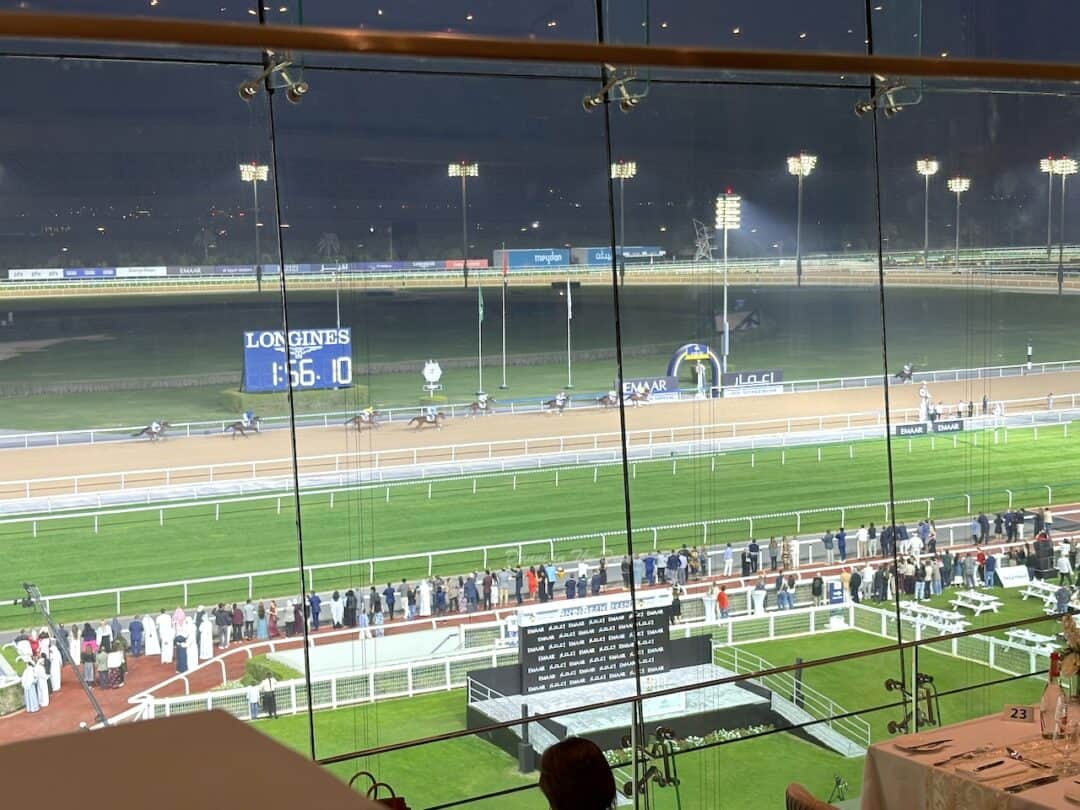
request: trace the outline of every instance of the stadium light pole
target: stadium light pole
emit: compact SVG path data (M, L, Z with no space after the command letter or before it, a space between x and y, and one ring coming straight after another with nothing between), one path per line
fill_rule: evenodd
M723 231L723 328L721 373L727 373L730 342L730 334L728 318L728 231L741 228L741 196L732 193L730 188L725 193L720 195L716 198L715 219L715 229Z
M625 181L636 176L637 166L636 161L620 161L610 165L612 179L618 179L620 186L620 230L618 251L619 257L620 283L625 283Z
M801 152L797 155L787 157L787 166L789 174L796 176L797 180L797 212L796 235L796 264L797 286L801 287L802 275L801 236L801 229L803 198L803 180L810 175L816 166L817 156Z
M468 177L478 177L478 164L474 162L463 161L448 164L448 177L460 177L461 183L462 211L464 275L464 286L468 288L468 242L467 219L467 192L466 181Z
M970 178L960 177L959 176L948 179L947 184L949 191L955 193L956 197L955 254L955 271L959 272L960 221L961 194L969 190L971 182Z
M1062 295L1063 287L1063 257L1065 230L1065 204L1066 182L1068 176L1077 173L1079 163L1073 158L1059 158L1054 161L1054 173L1061 175L1061 192L1059 246L1059 253L1057 277L1058 293Z
M924 270L928 270L928 245L929 223L929 196L930 178L938 172L940 167L937 160L930 158L916 160L916 166L917 172L924 177L924 246L923 250Z
M261 181L268 181L269 165L253 163L240 163L239 168L242 182L251 182L253 191L253 215L255 231L255 263L257 290L261 293L262 272L260 242L257 183Z
M1051 258L1052 254L1052 194L1053 180L1055 172L1055 160L1052 155L1040 160L1040 171L1047 174L1048 178L1048 201L1047 224L1047 235L1046 252L1048 262Z

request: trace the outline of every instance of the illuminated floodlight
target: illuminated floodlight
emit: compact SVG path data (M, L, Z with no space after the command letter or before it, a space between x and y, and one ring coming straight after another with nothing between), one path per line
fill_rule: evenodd
M611 164L611 178L622 180L631 179L636 176L637 166L636 161L619 161Z
M938 161L934 159L927 158L917 160L916 165L917 172L924 177L929 177L934 175L939 171L940 165Z
M741 196L729 192L717 196L715 208L715 229L720 230L735 230L741 227Z
M816 166L817 160L817 156L804 153L800 153L795 156L791 156L787 158L787 166L789 174L800 177L805 177L809 176Z
M1070 158L1060 158L1053 161L1053 172L1058 175L1067 176L1077 173L1078 168L1078 164L1077 160Z
M242 182L268 181L269 165L251 163L243 163L239 165Z
M479 172L478 169L478 163L474 162L461 161L461 162L452 163L448 164L448 176L453 177L477 177Z
M970 188L971 182L970 178L962 177L957 176L949 179L947 182L948 191L958 194L965 192Z

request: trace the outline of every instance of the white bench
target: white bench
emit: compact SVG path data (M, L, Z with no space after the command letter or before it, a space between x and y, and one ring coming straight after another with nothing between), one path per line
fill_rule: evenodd
M1040 652L1047 653L1057 647L1057 642L1054 637L1041 634L1030 631L1024 628L1020 628L1007 631L1006 636L1009 640L1024 646L1029 646L1034 648Z
M1021 591L1022 599L1025 600L1029 597L1036 597L1041 599L1044 603L1046 607L1053 607L1056 603L1056 592L1060 586L1052 584L1048 582L1039 580L1033 580Z
M949 604L957 608L964 608L972 610L976 616L987 611L997 612L1003 603L998 597L972 590L957 592Z
M903 617L911 621L948 632L957 632L963 630L969 624L960 613L926 606L913 601L901 601L901 610Z

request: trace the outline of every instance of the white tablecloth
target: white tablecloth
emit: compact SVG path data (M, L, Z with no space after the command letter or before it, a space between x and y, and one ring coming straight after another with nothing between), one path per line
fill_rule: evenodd
M954 769L1000 757L1006 744L1022 749L1036 741L1045 747L1036 725L1003 721L999 714L940 728L925 729L917 735L910 735L870 746L865 760L861 810L1037 810L1044 808L1080 809L1080 805L1065 798L1066 789L1080 796L1079 776L1061 778L1056 782L1011 794L995 786L999 780L979 782L958 774ZM953 741L933 754L910 754L899 750L895 745L949 738ZM1000 746L995 752L987 752L976 760L956 761L940 768L932 764L954 754L988 745ZM1049 773L1031 767L1030 773L1000 780L1002 786Z

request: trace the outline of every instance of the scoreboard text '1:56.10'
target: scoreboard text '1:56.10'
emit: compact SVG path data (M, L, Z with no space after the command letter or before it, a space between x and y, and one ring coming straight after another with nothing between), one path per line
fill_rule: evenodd
M280 392L288 389L290 382L294 390L311 390L350 387L352 383L351 328L331 328L327 329L297 329L289 331L287 340L283 330L250 331L244 333L244 361L242 390L246 392Z

